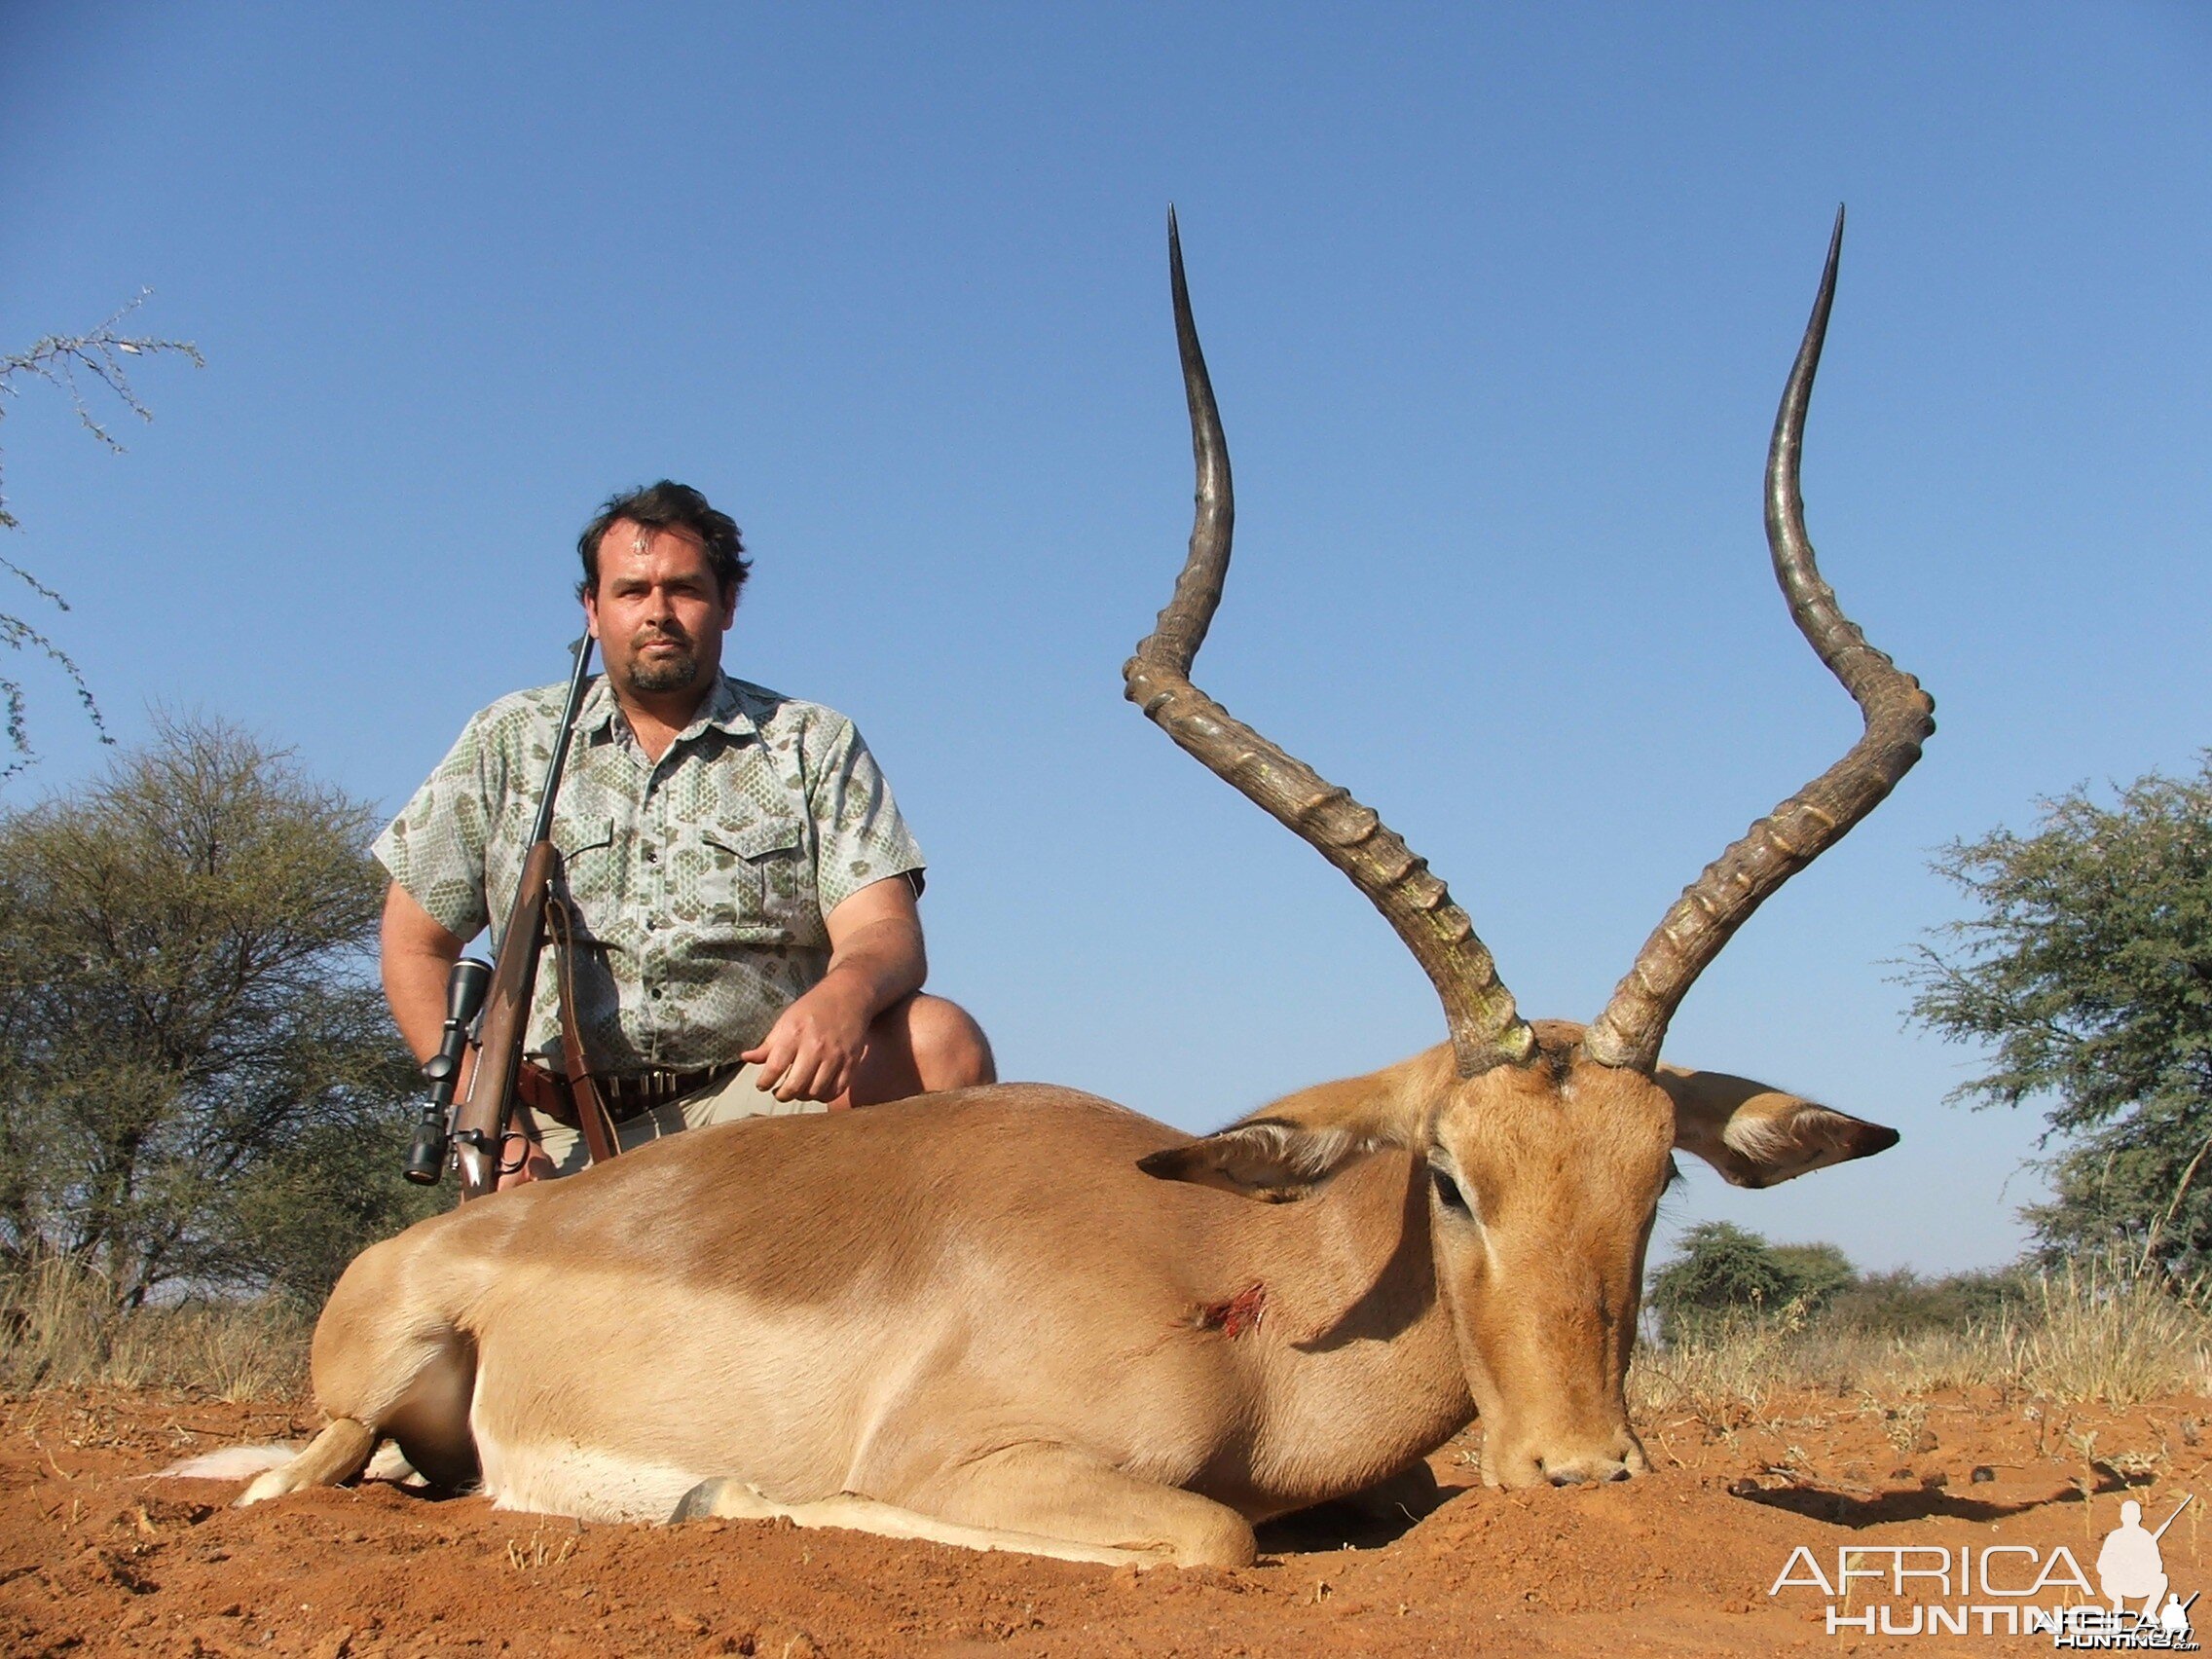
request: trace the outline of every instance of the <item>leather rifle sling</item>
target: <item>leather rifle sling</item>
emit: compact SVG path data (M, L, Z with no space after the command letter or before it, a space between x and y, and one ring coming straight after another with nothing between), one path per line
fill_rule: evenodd
M588 1155L594 1164L609 1161L619 1153L618 1139L598 1085L590 1071L577 1018L572 973L574 915L567 901L549 890L545 906L546 926L556 947L559 1018L564 1062L571 1102Z

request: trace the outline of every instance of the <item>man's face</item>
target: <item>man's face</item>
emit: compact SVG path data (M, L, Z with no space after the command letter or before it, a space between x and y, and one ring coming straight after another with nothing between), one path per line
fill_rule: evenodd
M620 689L646 695L704 689L719 669L723 632L732 624L735 595L722 595L701 539L682 528L649 529L628 520L617 520L607 530L599 548L597 588L583 600L591 633L600 643L609 676Z

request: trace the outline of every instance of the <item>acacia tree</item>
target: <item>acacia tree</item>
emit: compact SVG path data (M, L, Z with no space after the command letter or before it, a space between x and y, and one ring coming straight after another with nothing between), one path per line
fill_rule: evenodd
M6 417L6 398L19 394L24 382L42 382L68 396L81 424L101 444L120 453L122 446L94 410L92 396L103 392L129 414L150 422L152 414L133 389L128 371L129 359L171 352L204 366L192 343L126 334L122 327L149 295L144 291L87 334L44 336L23 352L0 355L0 418ZM103 741L107 738L98 708L78 666L66 651L31 621L0 606L0 645L44 656L64 674ZM0 778L19 770L30 758L24 687L14 676L0 673L0 723L11 757L0 764ZM0 555L0 570L16 577L42 601L64 612L70 608L62 597L13 560ZM0 491L0 531L20 528Z
M129 1307L166 1283L324 1289L352 1252L435 1203L400 1181L415 1076L368 972L384 883L366 850L372 812L238 729L215 721L157 717L154 740L74 793L0 817L0 1265L56 1252L99 1271Z
M1672 1343L1733 1317L1773 1315L1791 1306L1813 1310L1857 1281L1855 1270L1841 1249L1830 1243L1774 1245L1759 1235L1726 1222L1706 1222L1689 1228L1681 1236L1677 1255L1652 1274L1648 1298L1662 1339Z
M2053 1200L2026 1211L2046 1254L2119 1246L2137 1260L2191 1273L2212 1268L2212 750L2205 752L2195 777L2146 776L2101 806L2083 789L2046 803L2037 832L2023 836L2005 830L1946 849L1935 867L1969 894L1976 912L1943 929L1908 973L1914 1016L1949 1039L1986 1046L1992 1064L1954 1092L1953 1099L2009 1106L2046 1101Z

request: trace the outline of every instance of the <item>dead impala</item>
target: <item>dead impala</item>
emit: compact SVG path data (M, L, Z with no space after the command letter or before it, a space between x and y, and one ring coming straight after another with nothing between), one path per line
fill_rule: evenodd
M1509 1486L1622 1478L1646 1466L1623 1401L1646 1245L1677 1148L1755 1188L1890 1147L1895 1132L1745 1080L1660 1065L1669 1019L1697 976L1757 905L1885 798L1933 730L1932 701L1842 614L1805 537L1798 482L1801 431L1834 287L1842 218L1776 423L1765 480L1772 561L1796 624L1862 710L1865 733L1837 763L1761 820L1680 896L1590 1025L1524 1021L1463 910L1377 815L1231 716L1187 679L1223 589L1234 519L1229 462L1170 223L1172 295L1198 466L1197 523L1173 599L1124 670L1128 694L1186 750L1314 846L1382 910L1437 986L1451 1042L1381 1073L1301 1091L1201 1140L1064 1088L1013 1084L824 1118L779 1118L692 1132L563 1181L525 1187L426 1222L360 1255L336 1287L313 1339L313 1385L334 1420L307 1450L251 1482L240 1502L355 1477L384 1439L439 1485L478 1482L502 1507L595 1517L762 1516L1096 1561L1249 1562L1254 1523L1402 1476L1480 1412L1486 1480Z

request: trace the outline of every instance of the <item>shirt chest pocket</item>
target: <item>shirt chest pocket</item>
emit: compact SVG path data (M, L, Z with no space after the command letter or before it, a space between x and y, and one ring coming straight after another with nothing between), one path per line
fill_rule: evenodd
M611 857L614 829L611 817L596 816L577 819L558 815L550 835L560 859L561 884L580 906L608 897L615 878ZM484 852L487 901L495 929L504 925L529 855L530 818L519 810L508 820L500 822L490 836Z
M744 821L724 820L708 823L699 833L703 858L698 886L707 923L731 929L750 941L786 944L808 933L816 900L803 825L792 817L770 817Z
M614 849L614 825L611 817L588 817L574 820L557 819L551 836L560 855L562 883L574 911L578 938L595 939L594 919L612 917L623 901L621 866Z

